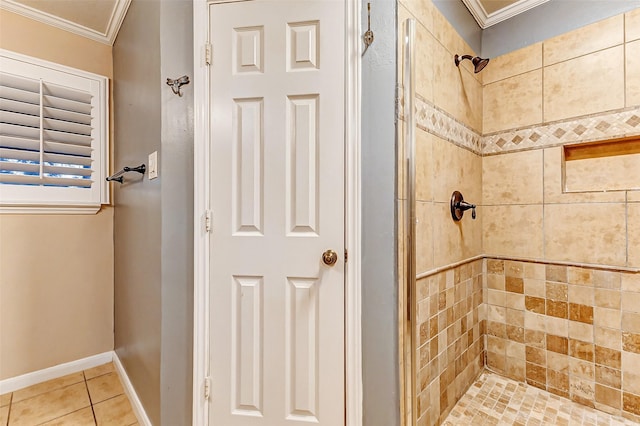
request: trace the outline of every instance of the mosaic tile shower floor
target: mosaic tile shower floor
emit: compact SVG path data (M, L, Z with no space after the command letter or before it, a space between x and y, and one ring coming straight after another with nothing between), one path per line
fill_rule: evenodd
M636 422L596 410L579 404L529 385L522 383L485 371L471 386L452 410L443 423L446 426L470 426L509 425L520 426L539 425L576 426L580 425L599 426L639 425Z

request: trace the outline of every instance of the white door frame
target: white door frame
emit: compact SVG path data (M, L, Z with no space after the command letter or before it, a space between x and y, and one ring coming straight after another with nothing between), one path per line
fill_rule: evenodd
M361 135L360 128L360 71L362 47L360 32L361 24L361 0L345 0L345 50L345 192L345 245L349 254L345 272L345 364L346 426L362 426L362 367L361 322L361 171L360 158ZM209 324L209 236L206 225L210 205L209 166L210 153L208 144L210 129L209 120L210 106L208 97L209 91L209 69L206 63L206 47L209 42L209 4L225 0L193 0L194 38L194 256L194 324L193 347L193 426L209 426L209 405L204 393L208 388L210 335Z

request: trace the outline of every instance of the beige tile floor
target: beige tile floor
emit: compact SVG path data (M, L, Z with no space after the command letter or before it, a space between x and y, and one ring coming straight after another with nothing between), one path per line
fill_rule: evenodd
M471 386L452 410L443 423L444 426L465 426L514 425L523 426L536 425L579 426L638 425L638 423L584 406L529 385L505 378L490 372L484 372Z
M6 394L0 395L0 426L34 426L38 425L55 426L104 426L123 426L138 425L137 420L112 362L94 368L38 384Z

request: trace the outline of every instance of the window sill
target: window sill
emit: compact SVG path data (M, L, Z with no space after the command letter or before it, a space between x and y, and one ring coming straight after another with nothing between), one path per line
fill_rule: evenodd
M62 214L66 215L79 214L96 214L101 209L101 205L96 205L72 206L68 205L64 206L53 206L55 205L47 206L46 205L40 206L26 206L28 205L18 206L0 205L0 214L26 214L31 215L38 214L57 215Z

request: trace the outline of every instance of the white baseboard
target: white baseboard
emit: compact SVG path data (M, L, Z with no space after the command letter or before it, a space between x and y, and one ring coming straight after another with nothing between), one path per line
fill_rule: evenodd
M113 351L113 360L115 367L123 386L125 393L131 402L132 408L138 420L138 423L142 426L153 426L147 415L141 402L138 397L132 384L128 377L124 368L116 353Z
M11 378L5 379L0 381L0 394L11 392L33 385L95 367L112 361L114 357L114 352L110 351L74 361L68 362L44 369L25 374Z

